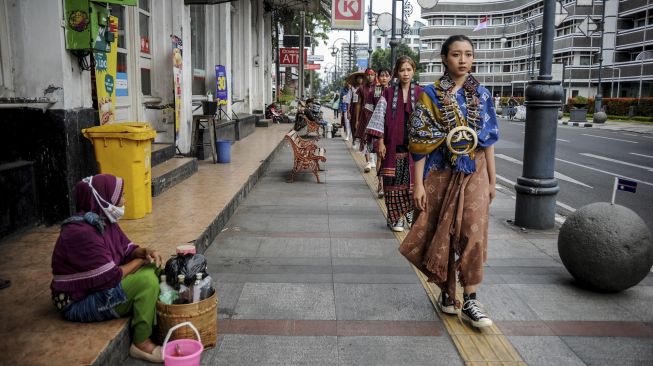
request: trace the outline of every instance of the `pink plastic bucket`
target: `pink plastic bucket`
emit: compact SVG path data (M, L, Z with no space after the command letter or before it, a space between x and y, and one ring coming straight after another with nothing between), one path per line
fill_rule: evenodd
M201 354L203 351L203 345L201 341L199 332L193 324L189 322L183 322L172 327L169 331L163 343L163 354L164 364L167 366L200 366ZM197 336L197 340L185 339L179 339L168 342L172 332L183 326L188 326L192 328Z

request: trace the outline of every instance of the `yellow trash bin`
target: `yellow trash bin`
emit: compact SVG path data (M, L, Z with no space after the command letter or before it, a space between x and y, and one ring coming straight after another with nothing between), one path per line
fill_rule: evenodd
M107 124L81 130L83 135L93 142L96 159L101 173L111 174L124 179L125 211L124 219L136 219L141 218L152 211L151 174L151 145L157 133L152 129L148 123L142 122L122 122L124 123Z

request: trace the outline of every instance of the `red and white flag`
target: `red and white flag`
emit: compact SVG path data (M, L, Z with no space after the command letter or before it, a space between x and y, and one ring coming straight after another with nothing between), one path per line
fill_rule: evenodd
M476 31L487 28L488 24L488 16L484 16L479 23L474 29L474 31Z

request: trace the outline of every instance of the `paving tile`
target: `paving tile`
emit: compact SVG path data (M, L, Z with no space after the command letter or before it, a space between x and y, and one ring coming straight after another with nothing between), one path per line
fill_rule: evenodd
M205 256L209 257L253 257L258 253L262 238L242 236L229 237L218 235L204 253Z
M374 258L381 258L395 256L399 256L398 248L399 244L395 238L371 240L367 239L345 239L335 238L331 240L332 257Z
M514 290L508 285L492 285L485 283L477 290L479 299L487 311L488 316L495 321L512 320L539 320L538 316L522 299L518 297Z
M527 303L541 320L578 320L582 321L601 320L624 321L635 319L635 314L618 305L616 301L622 294L603 294L595 293L571 286L541 285L531 284L529 285L509 285L521 300Z
M495 240L488 244L488 257L493 259L508 258L543 258L548 259L550 256L527 240L509 240Z
M422 287L417 284L352 284L334 283L337 315L339 320L414 320L425 321L438 319L435 312Z
M339 365L350 365L354 366L373 365L377 366L386 365L390 366L403 365L417 366L422 365L464 365L461 360L451 340L446 337L338 337Z
M338 365L338 353L336 337L294 337L272 336L240 335L225 335L219 349L214 349L203 353L202 365L249 366L278 366L313 365L317 366Z
M280 283L245 283L234 314L234 319L292 319L323 320L336 319L333 288L332 284Z
M330 257L331 247L331 240L327 238L314 238L310 240L303 238L267 238L262 240L258 251L256 254L257 257L309 257L313 258L318 257Z
M527 363L532 366L566 365L573 366L571 365L583 366L585 364L563 340L555 336L532 336L528 337L522 336L508 336L509 340Z
M585 364L590 365L649 365L653 364L653 339L649 338L644 339L634 338L590 337L560 337L566 344Z

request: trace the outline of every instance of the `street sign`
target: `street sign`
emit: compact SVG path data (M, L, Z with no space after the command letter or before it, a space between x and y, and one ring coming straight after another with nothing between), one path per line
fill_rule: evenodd
M587 37L597 30L598 27L596 23L588 16L577 26L577 27L580 32L586 37Z
M555 27L557 27L564 22L569 15L568 9L564 8L564 7L561 1L557 1L556 3L555 20Z
M364 0L332 0L331 17L331 28L334 29L357 30L364 30Z
M320 61L324 61L324 55L308 55L308 61L311 62Z
M279 67L297 67L299 63L299 48L279 48ZM308 64L307 59L307 49L304 49L304 65Z
M307 70L320 70L320 64L305 64L304 69Z
M299 36L297 35L284 35L283 38L283 46L286 47L299 47ZM305 47L310 47L311 45L311 37L309 36L305 36L304 48Z

